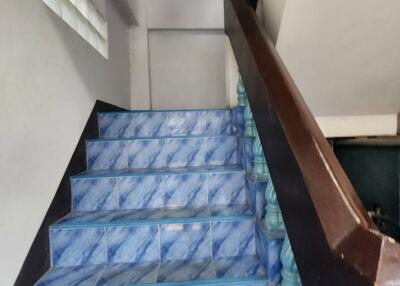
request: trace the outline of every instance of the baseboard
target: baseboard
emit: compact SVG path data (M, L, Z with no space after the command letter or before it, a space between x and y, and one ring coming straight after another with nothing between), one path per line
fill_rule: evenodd
M50 206L28 253L14 285L21 286L33 285L50 267L48 227L70 212L71 201L70 188L70 177L82 171L86 170L86 147L85 142L89 139L95 139L99 137L98 131L97 112L105 112L122 111L126 110L116 106L99 100L97 100L90 115L69 163Z
M318 123L326 138L345 137L377 136L395 136L398 132L398 114L390 114L388 115L376 115L354 116L327 116L315 117Z

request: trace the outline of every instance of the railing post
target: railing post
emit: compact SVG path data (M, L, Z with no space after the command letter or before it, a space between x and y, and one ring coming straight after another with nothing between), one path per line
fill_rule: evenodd
M287 233L286 235L283 244L282 250L281 253L281 260L283 268L281 273L282 275L282 279L281 286L302 286L296 263L294 259L294 254L293 254L289 239Z
M265 158L261 144L258 134L256 133L252 151L253 153L253 168L252 172L254 177L257 178L266 178L267 176L267 168Z
M265 226L266 226L268 230L282 230L284 229L284 225L282 216L280 208L278 203L276 194L274 186L270 176L268 176L269 178L266 189L265 197L266 199L266 214L264 220Z
M256 135L256 129L251 110L248 100L246 100L245 103L244 113L245 129L245 136L255 137Z
M243 82L242 78L239 72L239 79L237 85L237 94L238 96L237 100L238 102L238 106L245 107L247 98L246 93Z

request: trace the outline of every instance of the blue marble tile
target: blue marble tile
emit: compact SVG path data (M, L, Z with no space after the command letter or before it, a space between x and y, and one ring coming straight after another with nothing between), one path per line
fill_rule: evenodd
M94 286L99 277L104 266L100 265L87 265L89 266L67 267L52 268L34 285L37 286Z
M167 112L136 112L131 114L131 119L130 124L128 129L134 131L130 138L134 137L153 137L157 136L158 137L165 136L169 135L168 131L164 124L167 118Z
M116 178L97 178L95 179L72 179L71 182L72 204L72 209L78 211L84 211L107 210L118 209L119 207L118 197L117 180Z
M211 260L212 259L201 259L203 260L185 261L171 261L165 262L160 265L160 270L158 280L158 282L178 282L206 280L211 279L215 279L216 275L215 268Z
M130 113L99 113L98 116L99 126L100 138L110 139L115 138L123 138L129 130L128 128L130 120Z
M267 272L269 279L269 285L278 285L281 280L281 271L282 267L280 259L280 254L282 249L284 234L284 232L278 233L273 235L269 235L263 226L260 226L257 222L256 227L256 246L257 254L261 261L266 272Z
M160 226L161 252L161 257L162 261L177 260L190 260L211 257L210 248L210 228L209 223L198 223L194 224L173 224Z
M203 135L204 122L201 117L201 113L196 111L175 111L171 112L168 112L168 118L165 123L163 127L167 129L170 136L182 136L199 135Z
M255 225L254 221L249 219L245 221L223 222L212 222L212 250L214 258L240 256L255 255Z
M210 174L208 178L209 193L208 195L209 205L230 205L245 204L245 177L243 172L237 172L235 173L222 173Z
M128 163L129 169L155 168L161 168L167 166L167 151L165 141L160 139L155 140L134 140L130 141L127 145L127 149Z
M256 256L242 256L240 257L224 257L215 259L214 263L215 265L217 276L219 278L245 278L251 276L266 276L262 265Z
M92 141L87 143L87 161L89 170L120 170L128 168L128 163L126 154L125 150L126 142L124 141L98 141L94 142Z
M247 175L247 178L246 178L248 186L248 199L251 206L256 215L257 220L258 219L263 219L265 215L265 209L266 203L265 194L267 185L267 181L255 179L252 175Z
M193 138L185 139L179 138L181 139L167 139L166 142L168 153L167 164L168 162L168 167L174 168L175 167L180 167L189 166L191 167L204 165L204 138Z
M164 177L165 193L164 195L166 207L172 208L189 207L207 207L207 176L204 174L188 174L186 175L167 175Z
M246 175L246 202L249 207L252 211L254 214L256 211L256 204L253 189L253 183L249 175Z
M99 280L94 286L125 286L142 283L144 284L157 282L157 278L159 267L158 263L150 262L143 262L145 263L127 264L118 264L107 266L104 270Z
M243 137L239 137L238 140L238 163L241 167L245 169L246 165L245 147L245 138Z
M237 163L237 138L233 136L225 136L221 137L210 137L206 139L206 144L205 163L208 165L233 165Z
M51 229L50 232L51 257L53 266L62 267L96 264L102 264L107 262L105 229L101 228L91 228L89 229Z
M115 213L118 213L118 211L98 211L92 212L84 211L82 212L74 211L63 218L57 222L57 226L70 226L91 223L106 223L112 221L113 217L114 217Z
M210 135L227 135L232 133L232 129L231 118L230 110L211 110L209 111L203 111L201 116L204 120L205 121L204 126L205 134Z
M164 207L164 203L163 182L161 175L150 175L146 176L123 177L119 178L119 191L120 209L149 209L160 208Z
M149 226L123 227L111 227L107 228L107 246L108 262L113 264L120 263L131 263L151 261L159 261L160 257L158 227L157 225L153 225Z
M211 215L214 216L253 216L252 212L247 205L218 205L214 206L211 206L210 209Z
M238 106L232 109L232 111L233 117L232 115L232 120L234 123L235 130L236 134L241 135L245 134L244 133L244 107L240 106Z
M244 151L245 165L244 167L247 173L248 173L252 172L253 166L253 150L252 152L254 142L254 138L250 137L245 137L244 140L245 144Z

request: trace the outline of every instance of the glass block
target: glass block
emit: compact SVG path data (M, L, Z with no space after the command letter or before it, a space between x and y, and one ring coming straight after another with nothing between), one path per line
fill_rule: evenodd
M87 19L88 15L88 0L75 0L76 2L76 7L81 14Z
M61 15L61 0L42 0L42 2L46 4L51 10L59 16Z
M72 29L77 30L77 12L75 7L71 2L70 0L62 0L61 3L61 16L62 18Z

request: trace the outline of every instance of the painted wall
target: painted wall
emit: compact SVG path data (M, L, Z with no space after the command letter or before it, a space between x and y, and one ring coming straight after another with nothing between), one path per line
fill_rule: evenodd
M116 13L108 7L109 34L110 38L110 60L106 60L83 40L40 1L12 0L14 1L0 1L0 10L3 14L0 18L0 33L2 37L0 44L0 130L2 135L0 139L0 231L1 235L0 242L0 285L12 285L48 208L96 99L100 99L124 107L130 107L129 49L128 30L122 23Z
M368 0L361 2L354 0L317 1L307 0L287 1L278 40L277 47L280 54L311 109L316 116L332 117L375 115L381 116L391 115L393 119L400 110L400 37L400 18L397 13L400 9L400 2L395 0L385 1L384 6L380 0ZM362 123L369 124L368 120Z
M277 42L286 4L286 0L265 0L259 1L259 5L257 8L257 13L263 22L266 31L274 43Z
M128 0L138 22L138 26L131 29L131 59L132 109L167 109L227 107L227 92L225 80L225 52L224 17L223 0Z

